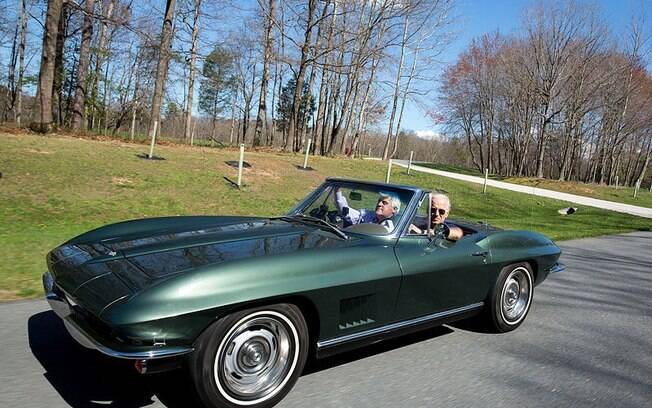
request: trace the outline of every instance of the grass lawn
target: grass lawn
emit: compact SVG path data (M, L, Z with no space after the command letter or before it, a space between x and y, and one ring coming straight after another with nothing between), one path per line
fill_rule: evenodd
M285 212L329 176L335 176L382 181L387 170L384 162L314 157L308 163L316 170L307 172L295 168L304 161L301 155L266 152L247 152L244 159L253 166L244 170L242 191L235 189L224 177L236 180L238 170L225 164L226 160L237 160L237 149L196 147L173 145L157 146L155 154L166 160L152 161L139 159L137 155L148 151L148 146L117 141L100 141L61 136L42 136L0 133L0 260L0 300L42 296L40 277L45 268L45 255L52 248L77 234L108 223L135 218L168 215L210 214L249 215L277 215ZM481 194L482 186L415 172L408 177L404 168L394 168L391 181L445 190L452 196L454 217L486 221L499 227L536 230L559 240L639 230L651 230L652 220L587 207L572 216L559 216L556 210L569 204L491 188L486 195Z
M629 204L643 207L652 208L652 193L649 189L649 185L645 188L640 188L635 199L633 196L634 188L628 187L623 187L617 188L610 186L602 186L598 184L590 184L578 182L559 181L555 180L523 177L506 177L494 175L490 175L489 178L515 184L530 186L599 199ZM458 166L432 163L414 163L420 166L434 169L468 175L483 177L484 174L476 170Z

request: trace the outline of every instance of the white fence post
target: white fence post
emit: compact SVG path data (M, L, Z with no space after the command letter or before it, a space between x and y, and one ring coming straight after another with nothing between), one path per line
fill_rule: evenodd
M195 121L194 119L193 124L191 135L190 145L193 146L194 144L194 138L196 126L196 119Z
M309 138L307 144L305 155L304 163L303 164L303 169L306 169L307 167L308 158L310 150L311 144L311 138Z
M486 194L487 185L488 175L488 168L486 168L485 171L484 183L483 188L483 194Z
M245 145L240 143L239 167L238 165L238 176L237 183L239 189L241 186L242 173L244 154L244 149Z
M392 159L389 159L388 164L387 172L386 176L385 183L389 183L391 171L392 163Z
M155 121L154 123L151 141L150 147L150 151L148 157L150 159L154 158L153 157L154 148L155 144L156 137L158 125L158 121Z
M411 166L413 158L413 151L411 151L410 154L409 162L408 165L407 172L408 176L410 174Z

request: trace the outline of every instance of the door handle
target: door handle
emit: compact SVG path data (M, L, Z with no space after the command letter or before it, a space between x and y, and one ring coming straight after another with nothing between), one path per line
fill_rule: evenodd
M477 251L479 252L474 252L470 255L475 256L480 256L487 257L489 253L488 251Z

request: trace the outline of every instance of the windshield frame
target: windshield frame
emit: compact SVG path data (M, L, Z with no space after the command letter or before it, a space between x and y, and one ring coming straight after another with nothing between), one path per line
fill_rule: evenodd
M291 216L299 214L308 207L327 189L337 186L348 188L358 187L362 187L366 189L375 188L382 190L397 190L411 195L409 202L402 204L402 214L394 229L386 234L369 234L352 231L343 231L347 234L352 234L366 236L385 237L396 238L400 237L412 218L412 215L418 205L419 200L423 191L417 187L402 185L346 179L332 178L327 179L286 214L286 215Z

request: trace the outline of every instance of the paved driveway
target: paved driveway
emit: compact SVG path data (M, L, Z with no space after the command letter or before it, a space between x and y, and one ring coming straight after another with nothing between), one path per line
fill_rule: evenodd
M528 186L521 185L492 180L487 180L487 185L492 187L530 194L545 197L557 199L568 202L583 205L615 211L648 218L652 218L652 208L643 207L592 198ZM484 184L484 177L479 177L432 169L412 164L411 170L427 173L479 184ZM408 167L408 162L404 160L393 160L393 162L402 167Z
M528 319L516 332L499 335L482 333L462 324L441 327L311 364L294 389L279 407L520 407L649 407L652 396L652 232L639 233L563 242L563 260L569 268L566 272L554 275L536 289L535 300ZM139 376L125 363L109 359L76 345L43 300L0 304L1 345L0 350L0 407L97 407L109 405L116 407L187 407L195 405L190 384L182 371L152 376Z

